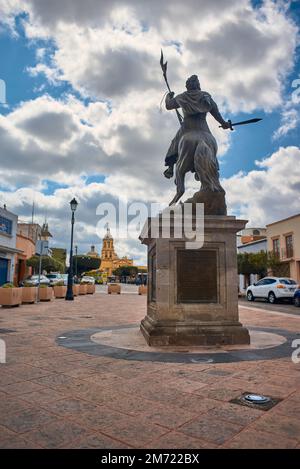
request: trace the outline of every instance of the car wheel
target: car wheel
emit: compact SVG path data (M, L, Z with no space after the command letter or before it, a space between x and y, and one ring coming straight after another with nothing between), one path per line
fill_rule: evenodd
M294 298L294 304L296 307L300 307L300 298L299 297L295 297L297 298Z
M254 297L251 291L248 291L247 294L247 300L250 301L254 301Z
M270 292L268 296L268 302L272 304L275 304L276 302L276 297L274 293L272 292Z

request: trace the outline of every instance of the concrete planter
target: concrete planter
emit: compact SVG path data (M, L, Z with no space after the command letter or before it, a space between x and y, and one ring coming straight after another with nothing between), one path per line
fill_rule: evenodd
M37 287L23 287L22 290L22 303L35 303L37 296Z
M52 287L46 287L42 288L39 288L39 297L40 301L51 301L53 297L53 291Z
M22 302L22 292L23 288L20 288L16 287L14 288L0 288L0 304L3 306L19 306Z
M143 285L140 285L138 289L138 294L141 295L147 295L147 286Z
M54 286L53 289L55 298L65 298L67 290L67 287L65 286Z
M93 284L88 284L86 285L87 287L87 294L94 294L95 292L95 285Z
M80 284L79 287L79 295L86 295L87 293L87 285L85 284Z
M77 284L73 284L73 294L74 296L78 296L79 294L79 285Z
M112 283L108 284L108 286L107 293L110 294L114 293L119 294L121 293L121 288L120 284L115 284Z

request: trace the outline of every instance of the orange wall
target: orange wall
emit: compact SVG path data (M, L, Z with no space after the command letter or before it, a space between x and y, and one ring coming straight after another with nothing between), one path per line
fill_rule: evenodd
M263 239L267 238L265 237L267 236L255 235L242 235L241 238L241 242L242 244L246 244L251 242Z
M21 235L17 234L16 248L22 250L23 252L23 256L27 259L31 258L35 253L35 246L32 240Z

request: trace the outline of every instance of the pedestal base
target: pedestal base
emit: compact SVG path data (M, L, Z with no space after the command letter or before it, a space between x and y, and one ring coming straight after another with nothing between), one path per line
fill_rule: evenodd
M149 346L204 346L225 345L250 344L250 338L248 330L239 323L227 324L211 324L207 325L201 324L167 324L164 325L153 321L147 315L141 322L140 330Z
M148 246L148 285L147 314L141 323L141 330L148 344L155 346L171 345L186 346L197 346L250 344L250 337L248 331L239 321L238 310L238 285L236 239L236 233L245 227L246 221L227 216L204 216L204 242L203 247L187 248L186 237L160 237L150 238L151 226L160 228L154 231L159 233L161 226L161 218L150 219L149 230L144 230L140 238L142 242ZM191 222L192 226L198 226L196 216L192 215ZM180 224L181 220L174 217L173 226ZM171 227L171 233L175 232Z

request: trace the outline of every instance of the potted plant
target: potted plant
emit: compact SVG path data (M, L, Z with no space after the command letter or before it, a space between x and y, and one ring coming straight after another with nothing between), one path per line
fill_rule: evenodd
M79 295L83 295L87 294L87 283L83 282L82 281L79 285Z
M5 283L0 289L0 304L3 306L19 306L22 302L22 288L16 287L11 283Z
M147 286L145 285L140 285L138 289L138 294L141 295L146 295L147 293Z
M79 284L73 284L73 294L74 296L78 296L79 294Z
M22 289L22 303L26 303L30 304L35 303L37 296L37 287L33 286L32 284L28 283L25 282Z
M108 294L117 293L115 294L120 294L121 292L121 288L120 284L114 283L110 283L108 284L108 288L107 290Z
M94 294L95 292L95 284L89 283L87 283L87 294Z
M52 287L48 287L47 285L43 284L41 284L39 288L39 297L40 301L51 301L53 297L53 291Z
M67 288L64 284L64 281L58 281L53 287L54 294L55 298L65 298L66 294Z

